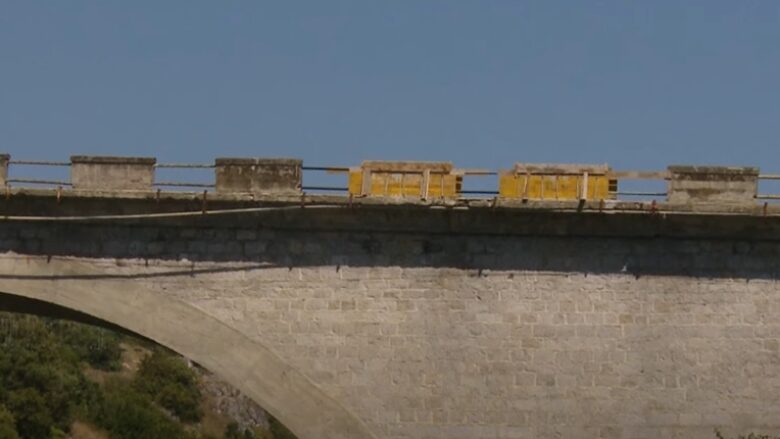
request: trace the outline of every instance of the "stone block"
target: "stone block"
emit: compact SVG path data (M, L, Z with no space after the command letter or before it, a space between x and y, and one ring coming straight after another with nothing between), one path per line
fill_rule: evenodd
M282 158L219 158L215 160L216 170L216 184L217 192L224 193L250 193L295 194L301 192L302 178L302 160Z
M726 167L704 166L669 166L668 195L668 202L681 204L692 203L738 204L754 204L757 192L759 169L754 167Z
M8 174L8 166L10 158L10 155L6 154L0 154L0 186L4 186L7 184Z
M83 156L71 156L71 182L74 189L85 190L99 190L112 191L131 190L148 191L152 190L154 179L154 166L156 162L156 158L140 157Z

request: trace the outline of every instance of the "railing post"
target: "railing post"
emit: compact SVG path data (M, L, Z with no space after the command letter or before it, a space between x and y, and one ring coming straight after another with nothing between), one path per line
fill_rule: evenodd
M580 201L584 201L588 199L588 191L589 175L588 171L584 171L583 173L582 182L583 180L582 187L582 193L580 196Z
M430 169L424 169L421 184L421 191L420 198L423 200L428 200L429 196L430 182L430 173L431 175Z
M71 156L71 183L74 189L81 190L120 191L125 190L148 191L153 190L155 158L143 157L82 156Z
M0 187L3 187L7 186L8 174L8 170L10 158L10 154L0 154Z
M302 160L285 158L217 158L215 162L216 182L216 189L218 193L244 193L297 194L301 192L302 180Z

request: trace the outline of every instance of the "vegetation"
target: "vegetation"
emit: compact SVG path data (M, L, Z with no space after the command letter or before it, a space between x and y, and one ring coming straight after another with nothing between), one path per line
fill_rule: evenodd
M178 358L171 355L166 355L159 350L144 359L137 375L133 382L134 387L139 392L147 396L181 420L185 422L198 422L202 416L200 409L201 394L197 384L197 375Z
M104 431L110 439L219 439L214 436L202 433L198 424L203 418L203 403L198 374L178 356L159 347L151 347L152 353L142 360L136 372L130 376L120 373L123 349L120 344L134 341L110 331L74 323L4 313L0 313L0 439L57 439L70 437L71 426L77 421ZM269 430L243 430L235 423L230 424L221 436L226 439L295 439L294 435L271 417ZM87 378L89 370L97 371L103 378L99 380Z
M74 352L80 360L85 362L94 368L109 371L115 371L119 369L120 365L121 348L120 346L121 336L108 330L62 321L50 321L49 325L52 333L58 336L62 342Z
M251 430L241 430L237 423L232 423L227 426L227 428L223 439L280 439L280 437L273 435L270 431L262 430L253 431Z
M121 380L116 379L109 381L105 384L101 402L93 414L92 419L95 423L109 432L112 438L121 439L154 439L158 438L187 439L188 437L183 428L171 418L155 408L150 398L134 389L132 385Z
M86 379L82 371L78 354L66 345L42 320L28 317L16 318L5 315L3 325L9 331L3 331L0 342L0 404L6 407L13 416L18 434L25 438L48 438L66 430L77 415L86 415L97 392L97 386Z
M0 439L19 439L15 424L15 420L11 412L4 406L0 404Z
M275 418L270 417L270 429L271 437L278 439L296 439L296 436Z

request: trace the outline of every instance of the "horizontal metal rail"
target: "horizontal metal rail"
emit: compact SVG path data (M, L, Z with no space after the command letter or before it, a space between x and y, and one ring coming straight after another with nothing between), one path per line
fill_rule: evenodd
M194 168L199 169L206 169L215 168L215 164L202 164L180 163L160 163L153 166L159 168L167 168L190 169Z
M667 192L652 192L632 191L618 191L613 194L620 196L668 196Z
M25 160L9 160L8 164L21 165L29 165L52 166L71 166L71 162L55 161L47 161Z
M670 176L668 172L664 171L609 171L606 175L610 178L626 180L664 180L669 179Z
M494 176L500 174L496 171L480 169L462 169L458 170L464 175L469 176Z
M153 183L154 186L173 187L195 187L210 188L214 188L217 186L214 184L201 183L183 182L157 182Z
M416 170L385 170L381 169L375 170L369 170L372 174L393 175L422 175L424 171ZM427 172L431 175L450 175L454 174L457 176L458 170L447 171L437 170L430 170Z
M349 188L345 187L325 186L304 186L303 185L302 190L317 191L334 191L347 192Z
M763 200L767 201L780 200L780 195L776 194L757 194L755 198L758 200ZM780 181L780 174L759 174L759 180L768 181Z
M16 178L6 180L9 183L25 183L36 184L55 185L70 186L73 184L67 181L53 180L34 179Z
M336 173L349 172L350 168L348 167L343 167L321 166L302 166L301 169L305 171L309 170L310 171L320 171L331 172Z
M462 194L483 195L498 195L499 193L498 191L488 190L461 190L460 193Z
M154 213L136 214L83 215L77 216L28 216L6 215L0 216L0 222L5 221L31 221L54 222L96 221L119 220L137 220L171 218L212 216L217 215L230 215L280 211L291 210L300 210L302 206L276 206L272 207L259 207L227 209L188 211ZM307 210L318 209L336 210L345 208L344 206L330 205L321 205L316 204L304 206Z

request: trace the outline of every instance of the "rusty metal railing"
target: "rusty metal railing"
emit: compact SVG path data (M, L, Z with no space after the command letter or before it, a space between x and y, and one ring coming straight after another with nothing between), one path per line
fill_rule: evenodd
M626 201L667 199L670 195L670 182L673 178L669 171L609 171L604 175L618 183L614 189L610 188L607 200ZM5 165L5 170L0 169L0 185L11 187L73 187L73 181L61 175L61 171L42 171L39 178L17 173L19 169L25 167L40 167L50 169L65 169L74 165L69 161L29 160L6 159L4 164L0 157L0 166ZM356 168L340 166L306 166L299 166L301 177L300 191L314 193L330 193L350 195L349 176ZM465 199L491 199L501 196L497 179L502 172L486 169L456 169L449 171L459 176L456 198ZM176 191L217 190L216 178L204 175L199 178L166 178L158 180L156 174L151 183L152 188ZM756 183L755 202L780 202L780 174L764 173L757 176ZM216 163L154 163L152 169L181 171L185 174L197 170L207 171L218 169ZM420 171L397 170L389 171L390 174L413 174L422 175ZM579 177L584 187L588 188L589 174L586 172ZM584 200L588 196L580 194L575 198L565 198ZM401 189L401 196L415 196ZM421 189L418 195L424 198L427 191ZM552 195L543 200L557 200ZM583 193L583 188L578 187L577 193Z
M9 172L9 178L6 179L6 186L15 183L52 186L71 186L71 182L67 180L54 179L50 178L36 178L10 177L10 171ZM70 167L72 162L56 161L32 160L12 160L14 159L8 161L8 166L10 170L12 166L33 166L56 167Z
M659 197L668 197L668 190L632 190L620 189L621 186L630 185L635 182L641 182L648 186L647 182L661 183L665 186L670 174L665 171L611 171L608 176L618 181L618 189L613 192L616 199L621 199L621 197L627 197L631 200L636 200L655 199Z
M765 182L770 184L776 182L780 183L780 174L759 174L759 183ZM758 193L756 197L758 200L771 201L775 201L780 200L780 194L764 193ZM776 190L780 191L780 184L775 184Z

